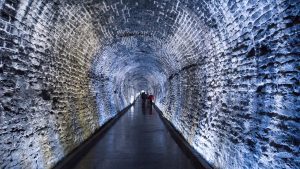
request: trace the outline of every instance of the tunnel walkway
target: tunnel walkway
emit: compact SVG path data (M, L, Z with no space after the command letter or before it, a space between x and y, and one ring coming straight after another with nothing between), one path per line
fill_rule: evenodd
M129 168L133 169L144 168L164 169L169 168L192 168L188 157L199 160L192 160L198 169L201 163L206 168L206 163L214 169L300 169L300 13L300 0L50 0L0 0L0 169L69 169L73 167L60 167L78 163L76 168ZM157 116L157 112L143 114L141 107L137 101L133 111L123 111L116 116L117 111L127 106L142 90L154 95L168 121ZM174 141L181 147L188 156L184 155Z
M74 169L151 169L191 169L195 168L192 162L185 154L176 143L171 136L168 130L163 123L155 109L151 110L149 106L146 106L143 110L141 101L137 100L133 107L118 120L105 134L89 152L75 165Z

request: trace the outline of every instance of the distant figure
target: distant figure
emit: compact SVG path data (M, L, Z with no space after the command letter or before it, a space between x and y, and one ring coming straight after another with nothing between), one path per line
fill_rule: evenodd
M149 95L148 98L150 104L151 106L154 100L154 96L153 95Z
M154 99L154 96L150 94L147 99L149 104L149 114L152 114L152 107Z
M147 94L144 92L141 93L142 103L142 107L144 110L146 101L147 97Z

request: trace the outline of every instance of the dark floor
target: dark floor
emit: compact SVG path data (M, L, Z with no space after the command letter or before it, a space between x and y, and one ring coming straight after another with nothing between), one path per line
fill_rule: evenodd
M144 110L142 107L142 103L138 100L132 108L120 118L98 142L78 163L74 169L152 169L190 169L195 168L190 160L179 147L173 139L155 110L155 109L150 110L149 106L146 105Z

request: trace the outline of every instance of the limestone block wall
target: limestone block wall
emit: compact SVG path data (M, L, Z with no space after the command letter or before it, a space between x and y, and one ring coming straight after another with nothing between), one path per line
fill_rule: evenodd
M225 169L240 168L282 168L293 169L299 166L300 123L299 74L299 27L299 1L287 0L213 0L209 1L181 0L109 0L79 1L75 0L0 0L0 148L0 168L50 168L86 139L98 128L125 106L129 104L133 96L142 90L153 92L156 97L156 103L163 111L164 115L186 139L213 167Z
M208 4L206 8L210 12L210 16L201 15L195 16L186 11L178 23L178 30L171 39L171 43L183 65L180 70L172 74L168 81L169 92L165 115L176 127L197 151L216 168L299 168L299 102L299 58L299 18L299 2L283 1L242 1L238 2L232 1L221 1ZM201 16L208 17L211 23L200 25ZM197 28L201 30L193 33Z
M93 29L90 15L83 6L64 4L59 1L45 1L37 0L29 1L7 0L1 2L0 31L0 50L1 54L0 61L0 143L0 168L50 168L90 136L100 126L99 119L108 116L107 120L114 115L98 112L96 101L97 94L91 82L90 69L93 57L99 47L100 39Z

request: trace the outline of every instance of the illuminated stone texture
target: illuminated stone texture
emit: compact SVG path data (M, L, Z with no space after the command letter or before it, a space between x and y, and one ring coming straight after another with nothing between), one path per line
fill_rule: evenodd
M243 1L223 0L202 1L192 0L85 0L0 0L0 113L0 168L50 168L86 139L99 127L132 101L139 91L145 90L155 94L157 105L163 110L165 118L169 119L195 149L214 167L227 169L238 168L296 168L300 166L299 143L300 116L299 81L300 77L299 18L300 2L296 0L247 0Z

